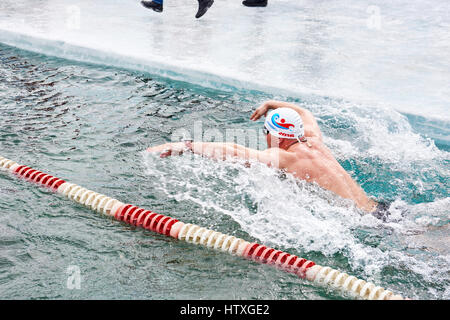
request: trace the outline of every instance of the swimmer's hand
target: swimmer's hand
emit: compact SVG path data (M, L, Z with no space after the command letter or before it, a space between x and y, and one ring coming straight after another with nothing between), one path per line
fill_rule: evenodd
M153 147L149 147L146 151L150 153L160 153L160 157L163 158L170 156L176 155L180 155L187 150L186 144L183 142L179 142L175 143L168 143L160 145Z
M268 100L258 107L251 116L249 120L256 121L262 117L263 116L265 117L267 113L270 109L275 109L279 107L280 107L280 102L272 100Z
M269 104L266 102L265 102L254 111L249 120L256 121L262 117L263 116L265 117L269 109Z

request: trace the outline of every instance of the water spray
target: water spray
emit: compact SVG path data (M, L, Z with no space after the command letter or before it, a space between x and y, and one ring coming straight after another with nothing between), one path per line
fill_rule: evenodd
M337 290L341 290L343 295L358 299L375 300L403 300L402 296L395 294L391 291L331 268L318 265L306 259L256 243L251 243L241 239L192 224L182 222L176 219L141 208L95 192L45 173L26 166L20 165L13 161L0 156L0 167L26 180L48 188L55 192L63 195L71 200L103 215L111 217L123 222L184 241L249 259L259 263L271 265L281 270L294 274L315 284Z

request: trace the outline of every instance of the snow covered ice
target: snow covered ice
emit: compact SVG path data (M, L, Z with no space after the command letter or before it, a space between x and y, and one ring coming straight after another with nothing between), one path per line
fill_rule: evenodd
M0 4L0 42L60 57L156 73L171 78L223 89L230 86L304 97L312 94L385 105L402 112L424 115L431 118L449 120L448 106L450 99L449 75L450 71L450 3L436 0L416 1L371 1L346 0L334 1L272 0L266 8L248 8L241 5L241 1L217 1L202 19L194 19L198 1L165 0L163 14L143 8L136 0L20 0L3 0Z

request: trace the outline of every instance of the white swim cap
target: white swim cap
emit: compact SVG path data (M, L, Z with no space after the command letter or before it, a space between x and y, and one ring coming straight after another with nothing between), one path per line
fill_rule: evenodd
M270 132L270 134L279 138L294 139L300 140L304 135L303 121L300 116L295 110L288 108L278 108L271 111L267 113L264 125L266 129Z

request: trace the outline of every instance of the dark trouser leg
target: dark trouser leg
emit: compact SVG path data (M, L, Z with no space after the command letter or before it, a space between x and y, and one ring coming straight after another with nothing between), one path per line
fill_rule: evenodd
M157 12L162 12L163 10L163 0L145 0L140 3L145 7L149 9L151 9Z
M250 7L265 7L267 6L268 0L246 0L241 3L244 5Z
M202 17L208 10L213 4L214 2L214 0L198 0L199 6L199 7L198 11L195 17L198 18Z

